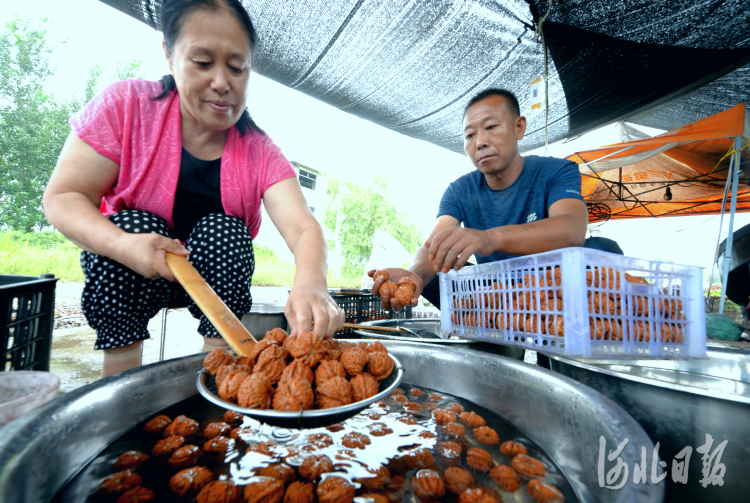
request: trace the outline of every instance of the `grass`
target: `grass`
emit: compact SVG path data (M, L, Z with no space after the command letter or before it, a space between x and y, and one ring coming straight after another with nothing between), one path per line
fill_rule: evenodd
M81 282L85 280L80 267L80 249L59 232L50 230L26 234L14 231L0 231L0 274L14 275L38 276L44 273L51 273L65 282ZM259 286L291 286L294 282L295 265L280 261L271 248L254 246L256 265L252 285ZM329 288L359 288L362 275L361 271L346 271L342 278L335 279L329 273L328 282Z

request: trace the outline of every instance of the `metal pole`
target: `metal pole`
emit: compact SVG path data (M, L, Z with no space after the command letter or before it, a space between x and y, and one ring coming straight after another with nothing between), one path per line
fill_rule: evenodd
M740 155L741 141L741 136L735 139L734 148L736 150L735 155L730 161L732 178L732 196L730 210L730 217L728 235L726 242L725 253L725 262L722 281L722 286L720 299L719 314L723 314L725 295L727 285L729 269L733 243L733 225L736 208L736 203L739 178Z

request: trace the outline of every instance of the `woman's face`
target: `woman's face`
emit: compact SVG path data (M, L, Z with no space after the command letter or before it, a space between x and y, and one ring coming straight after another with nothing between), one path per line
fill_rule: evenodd
M240 23L225 9L197 9L185 16L182 20L180 32L170 55L165 48L165 53L179 93L183 124L196 130L226 131L238 121L246 106L248 80L251 68L251 56L248 35Z

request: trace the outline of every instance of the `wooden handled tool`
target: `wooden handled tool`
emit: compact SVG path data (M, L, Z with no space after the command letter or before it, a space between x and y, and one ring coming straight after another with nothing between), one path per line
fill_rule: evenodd
M170 270L199 308L237 355L249 355L253 347L257 341L237 318L185 257L170 253L166 253L166 261Z
M408 331L400 328L385 327L366 325L354 324L348 323L344 323L343 326L345 328L360 329L366 330L381 331L393 332L412 333Z

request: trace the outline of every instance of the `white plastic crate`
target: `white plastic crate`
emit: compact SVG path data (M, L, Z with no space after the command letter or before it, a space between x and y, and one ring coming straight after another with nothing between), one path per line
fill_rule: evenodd
M702 268L633 258L586 248L566 248L554 251L465 268L440 274L442 331L471 339L517 346L553 354L591 358L706 358L705 316L702 299Z

